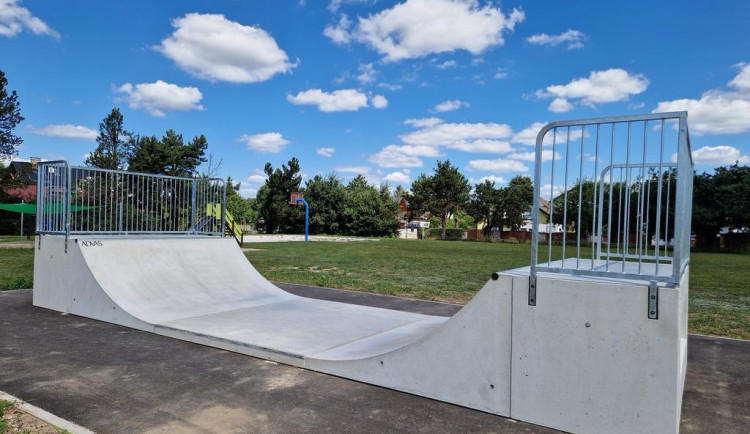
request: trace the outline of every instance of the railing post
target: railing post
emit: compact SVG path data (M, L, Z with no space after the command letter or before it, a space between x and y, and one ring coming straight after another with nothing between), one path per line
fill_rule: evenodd
M221 219L221 236L224 237L226 236L226 181L222 181L223 186L222 191L222 198Z
M70 224L71 216L70 202L71 200L71 179L72 171L71 167L67 161L64 162L66 169L66 175L65 198L62 211L64 216L65 234L65 253L67 253L68 239L69 241L71 222Z
M197 233L195 217L196 215L197 197L197 193L196 189L197 185L197 179L193 179L191 183L191 205L190 226L192 235L196 235Z

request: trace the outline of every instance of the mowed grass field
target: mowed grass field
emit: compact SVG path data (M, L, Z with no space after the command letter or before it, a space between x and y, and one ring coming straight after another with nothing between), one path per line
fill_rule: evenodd
M529 264L530 246L522 244L446 241L384 239L371 241L342 243L326 242L245 243L245 255L263 275L270 280L378 293L446 302L465 303L483 286L493 272ZM689 332L696 333L750 339L750 255L723 254L694 252L691 256ZM34 249L30 248L2 248L3 242L14 242L13 238L0 241L0 290L32 287ZM553 253L556 258L560 255L560 247L555 247Z

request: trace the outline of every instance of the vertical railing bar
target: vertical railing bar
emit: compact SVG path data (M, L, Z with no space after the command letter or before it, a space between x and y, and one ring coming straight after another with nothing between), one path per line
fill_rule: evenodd
M613 176L614 168L611 167L614 163L615 135L615 125L614 121L611 125L611 139L610 160L609 183L609 200L608 221L607 225L608 229L607 252L607 258L605 267L605 271L609 271L609 267L611 252L611 244L612 239L611 234L612 229L613 193Z
M625 207L626 213L624 217L625 227L623 251L624 249L624 254L622 258L622 272L625 272L625 264L629 246L629 234L630 212L630 180L631 172L629 159L630 155L631 133L631 128L632 122L628 121L627 126L626 160L626 202Z
M568 181L568 168L569 164L570 144L570 126L567 127L566 142L565 171L564 174L564 202L563 225L562 253L562 268L565 268L566 250L567 221L567 217Z
M648 119L644 123L643 150L640 178L638 199L639 201L639 211L640 215L638 221L638 241L637 245L638 263L638 274L641 274L642 267L643 233L643 219L644 221L643 210L644 206L643 201L645 198L642 192L645 178L645 171L647 147L647 141Z
M582 229L581 220L581 213L583 204L582 199L583 176L584 146L584 139L585 133L583 124L581 126L581 135L579 159L579 177L578 182L579 186L578 209L577 223L576 224L577 240L576 269L580 269L580 263L581 233Z
M596 216L599 215L597 201L597 193L599 181L598 167L599 153L599 146L600 128L601 124L596 124L596 131L595 147L594 160L594 168L592 180L594 189L592 199L593 204L592 209L592 224L591 243L597 243L591 246L591 270L594 270L595 256L597 249L600 253L601 245L601 228L597 228Z
M620 255L620 239L622 231L621 218L623 210L622 202L623 188L622 182L623 176L623 168L620 168L619 174L618 189L618 207L617 238L617 249L616 251L617 255Z
M669 212L671 191L671 185L672 169L667 175L667 196L666 200L665 221L665 241L664 254L665 258L669 258L668 254L669 236Z
M650 240L649 236L650 226L650 187L651 181L652 169L649 169L649 175L647 179L647 184L646 191L647 195L646 200L646 231L645 238L646 236L645 243L646 243L645 247L644 256L648 258Z
M548 231L548 258L547 265L550 266L552 254L552 238L554 223L553 215L554 201L554 183L555 185L554 177L556 146L557 129L556 127L552 129L553 135L551 169L550 192L549 210L550 208ZM541 186L537 187L541 189Z
M664 143L664 132L665 120L661 119L660 142L659 161L658 174L657 197L656 221L654 257L656 265L655 268L655 274L659 275L659 266L661 261L659 257L661 249L660 242L661 217L662 201L663 169Z

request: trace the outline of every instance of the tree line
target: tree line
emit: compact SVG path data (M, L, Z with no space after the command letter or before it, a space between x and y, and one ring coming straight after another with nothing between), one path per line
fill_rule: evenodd
M370 185L362 175L346 183L336 174L318 175L302 184L298 159L292 158L287 164L275 169L268 162L264 170L268 178L254 199L244 199L239 195L240 184L227 177L227 207L237 220L247 222L264 232L301 232L303 223L303 210L288 203L289 194L294 191L302 191L310 204L310 231L316 233L385 236L394 234L397 227L398 199L404 197L408 203L407 220L427 216L440 227L442 239L451 224L467 227L482 221L485 235L495 228L517 229L524 221L523 214L530 211L534 188L529 177L516 176L503 188L489 180L470 186L468 181L449 160L439 161L431 174L420 174L408 191L399 186L392 195L388 185ZM177 176L214 176L220 170L221 160L216 161L207 153L208 141L204 135L199 135L186 142L182 135L171 129L160 136L143 136L125 130L123 116L118 108L113 108L100 124L95 147L85 160L87 166ZM727 226L744 230L750 227L750 166L736 164L715 168L714 173L696 174L694 178L692 230L710 247L720 229ZM593 232L595 221L594 192L601 187L589 180L579 180L566 194L557 194L550 204L553 222L562 223L567 209L578 210L579 187L582 192L580 227L576 228L579 219L568 216L568 231L578 231L587 235ZM6 158L14 156L24 140L13 131L24 120L17 92L9 90L4 72L0 69L0 157ZM611 204L607 193L603 198L606 215L603 233L625 230L624 223L616 230L614 217L609 231L609 208L613 216L624 215L626 208L631 213L627 230L635 234L638 230L638 192L622 182L602 187L613 191ZM650 200L646 225L639 230L649 239L656 235L656 187L674 185L674 172L665 172L660 178L653 173L647 188L639 191ZM2 188L9 183L5 167L0 167L0 200L13 201ZM674 190L662 195L662 211L667 213L666 200L674 201ZM667 240L672 236L671 232L659 236ZM672 220L674 207L670 207L668 217ZM207 162L204 172L199 174L199 168Z

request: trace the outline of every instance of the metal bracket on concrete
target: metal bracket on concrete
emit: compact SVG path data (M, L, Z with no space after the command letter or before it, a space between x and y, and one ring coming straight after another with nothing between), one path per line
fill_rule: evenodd
M650 281L648 288L648 319L658 319L658 289L656 281Z
M529 280L528 304L528 305L533 306L537 305L536 304L536 278L535 276L531 276L530 275Z

